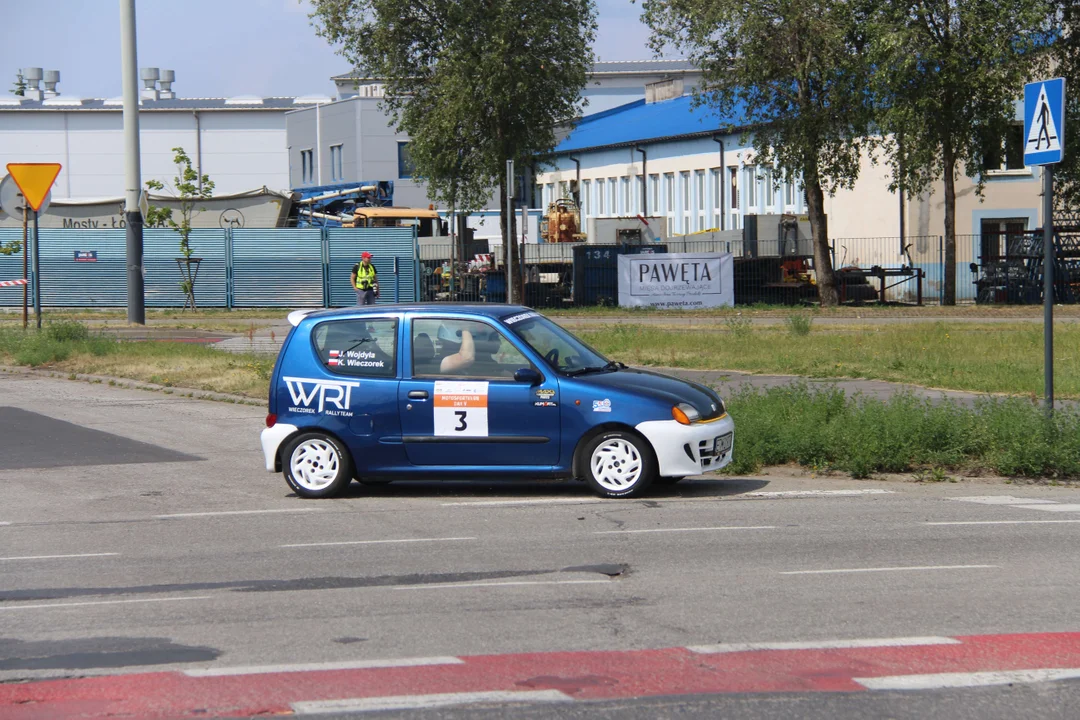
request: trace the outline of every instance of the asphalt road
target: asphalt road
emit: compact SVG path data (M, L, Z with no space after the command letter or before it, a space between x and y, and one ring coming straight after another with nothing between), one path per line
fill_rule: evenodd
M242 716L273 712L400 717L716 717L1075 717L1080 689L1080 620L1074 593L1080 581L1080 489L973 483L927 485L776 477L695 479L636 500L599 500L582 483L406 483L351 487L346 497L328 501L299 501L280 477L263 472L257 437L264 414L261 408L193 400L26 375L0 378L0 718L102 717L127 702L137 717ZM475 704L437 709L438 702Z

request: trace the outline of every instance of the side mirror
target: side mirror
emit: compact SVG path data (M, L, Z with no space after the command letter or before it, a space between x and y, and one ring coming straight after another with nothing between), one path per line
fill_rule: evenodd
M976 263L971 263L969 266L971 274L972 273L978 273L978 266Z
M531 368L521 368L514 372L514 379L516 382L527 383L532 386L539 384L542 380L540 373Z

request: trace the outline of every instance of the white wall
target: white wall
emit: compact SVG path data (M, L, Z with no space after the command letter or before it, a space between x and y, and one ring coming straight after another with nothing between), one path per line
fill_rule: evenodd
M53 190L53 198L119 197L124 194L123 137L121 112L106 111L40 112L0 112L0 166L10 162L60 162L63 168ZM216 183L215 194L231 194L266 187L275 191L289 188L288 165L284 114L278 112L200 111L202 171ZM143 181L155 179L171 183L177 171L172 163L173 147L183 147L194 160L196 151L195 118L191 111L145 113L140 114L141 173Z
M710 138L703 138L645 145L649 182L647 211L650 216L667 217L667 235L678 235L713 229L740 229L746 214L801 214L806 212L801 187L797 183L789 189L784 183L770 193L765 188L770 184L754 163L752 150L741 144L737 135L724 136L724 157L720 157L720 145ZM577 153L581 163L583 226L588 218L636 215L641 212L641 187L638 183L642 170L641 154L629 148ZM576 177L575 164L563 156L555 169L541 173L536 180L541 187L542 207L569 193L561 191L561 185ZM737 207L732 208L731 173L734 169L738 194Z

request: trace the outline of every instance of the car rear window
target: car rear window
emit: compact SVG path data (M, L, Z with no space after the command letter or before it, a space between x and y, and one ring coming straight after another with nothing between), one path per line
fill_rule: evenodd
M316 326L312 334L316 353L326 369L333 373L356 376L381 377L392 377L396 376L397 320L392 318L379 319L355 319L323 322Z

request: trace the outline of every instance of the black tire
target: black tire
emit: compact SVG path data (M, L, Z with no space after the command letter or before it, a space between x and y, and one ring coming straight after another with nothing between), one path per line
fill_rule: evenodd
M645 491L657 476L655 455L649 443L636 433L615 430L600 433L583 446L581 467L586 481L595 492L602 497L613 498L636 497ZM604 447L609 448L606 453L596 454ZM604 471L604 475L597 475L597 469Z
M353 476L351 456L338 440L322 432L306 432L298 435L289 442L282 454L283 474L290 488L300 497L310 499L336 496L349 485ZM297 470L294 474L294 463Z

